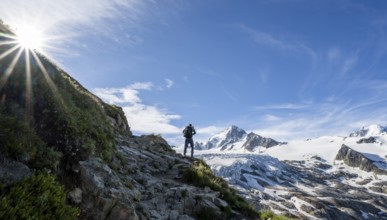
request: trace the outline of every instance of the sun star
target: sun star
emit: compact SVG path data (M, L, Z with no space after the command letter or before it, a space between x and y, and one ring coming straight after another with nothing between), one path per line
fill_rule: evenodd
M43 43L43 41L42 32L37 29L33 27L27 26L20 26L16 31L16 35L17 35L16 39L19 45L23 48L33 50L38 50L42 49Z

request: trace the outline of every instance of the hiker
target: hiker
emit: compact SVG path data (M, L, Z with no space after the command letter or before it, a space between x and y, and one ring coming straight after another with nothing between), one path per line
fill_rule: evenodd
M188 147L188 144L190 144L191 150L191 159L193 156L194 148L193 135L197 134L192 124L189 124L183 131L184 137L186 138L185 141L184 152L184 156L186 156L186 152Z

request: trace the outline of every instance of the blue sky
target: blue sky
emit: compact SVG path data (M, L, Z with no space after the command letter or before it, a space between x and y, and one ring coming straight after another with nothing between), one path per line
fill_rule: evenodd
M353 130L371 124L387 124L387 2L382 0L365 1L295 0L239 1L202 0L188 1L105 0L83 1L72 0L62 1L37 0L33 2L25 0L0 0L0 18L17 29L28 24L41 30L45 40L42 51L87 88L105 100L123 107L133 131L137 134L160 133L174 144L182 142L181 131L185 125L192 122L198 131L197 140L203 141L215 133L231 125L236 125L247 130L283 141L310 138L325 135L346 135Z

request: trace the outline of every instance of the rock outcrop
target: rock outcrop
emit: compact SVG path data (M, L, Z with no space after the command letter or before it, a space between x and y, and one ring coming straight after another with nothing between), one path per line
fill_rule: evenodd
M15 160L8 159L0 155L0 183L4 184L5 186L10 185L15 182L23 180L26 177L30 176L32 173L29 167L26 165L22 163Z
M376 138L371 136L371 137L366 138L362 138L358 141L357 142L358 144L365 143L376 143L377 139Z
M338 160L343 160L346 165L354 167L358 167L362 170L369 172L373 172L377 174L380 174L387 175L387 166L385 163L384 165L384 160L379 160L381 161L371 159L367 157L361 153L354 150L343 144L340 149L335 159ZM381 169L380 167L386 167L385 169Z
M254 151L256 147L261 146L265 148L269 148L283 143L277 141L270 138L266 138L252 132L247 135L246 141L243 145L242 147L247 150L250 151Z

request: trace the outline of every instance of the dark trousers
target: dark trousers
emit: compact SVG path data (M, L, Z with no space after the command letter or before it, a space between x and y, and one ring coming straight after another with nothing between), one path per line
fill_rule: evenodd
M185 141L184 152L184 156L186 156L186 152L188 147L188 144L190 144L191 150L191 157L193 157L194 147L194 143L192 138L186 138Z

